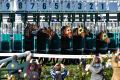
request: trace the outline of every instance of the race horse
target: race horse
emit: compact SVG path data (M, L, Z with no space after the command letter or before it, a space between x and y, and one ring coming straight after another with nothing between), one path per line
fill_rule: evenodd
M39 29L37 33L37 52L42 53L46 53L47 49L49 49L50 45L50 41L52 40L55 33L53 31L50 27L46 27ZM52 45L52 44L51 43L51 45Z
M71 27L66 25L65 27L64 25L61 29L61 50L62 54L70 54L71 53L70 49L72 48L72 31Z
M102 31L96 35L96 54L100 54L98 53L105 54L107 52L109 43L110 43L110 40L106 32Z
M83 54L83 50L85 47L85 39L88 34L89 36L89 32L85 26L84 28L82 24L81 27L79 24L77 27L73 29L73 54L75 55L79 55ZM79 59L75 59L72 61L76 64L79 64L80 63Z
M85 47L85 39L88 34L89 36L89 32L86 27L85 27L81 25L82 26L78 25L74 30L73 28L73 50L74 54L77 54L78 55L83 53L83 51L82 51Z
M56 47L57 43L56 42L58 41L55 41L55 32L49 27L42 27L44 28L40 28L37 32L37 53L48 54L46 53L54 54L54 50L55 50L57 46ZM48 61L48 59L44 58L44 61L42 58L43 63L47 63ZM41 59L40 58L40 60L41 60Z
M58 33L55 32L57 31L53 31L49 26L50 32L49 45L49 52L47 53L52 54L60 54L60 47L61 43L60 42L60 38ZM58 59L55 59L53 58L49 60L51 61L49 62L53 61L53 64L56 64L58 61Z
M38 29L38 26L37 25L28 23L25 28L24 31L24 47L25 51L33 51L34 47L34 33L32 33Z
M73 50L72 47L72 31L71 27L66 25L67 26L63 26L61 29L61 54L68 54L68 55L72 54ZM72 63L72 60L68 59L63 59L62 62L66 64L68 64Z

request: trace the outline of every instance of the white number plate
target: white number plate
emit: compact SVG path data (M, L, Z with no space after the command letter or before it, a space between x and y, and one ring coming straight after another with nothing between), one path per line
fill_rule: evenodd
M50 11L61 11L61 3L58 1L52 1L54 2L50 2Z
M96 11L96 7L94 2L87 2L86 5L86 11Z
M2 11L13 11L14 7L14 3L13 0L3 0L2 3Z
M62 11L73 11L73 8L74 4L73 6L72 1L64 1L62 4Z
M37 1L32 0L34 1L31 0L29 1L27 1L27 6L26 11L37 11L37 7L38 9L37 5Z
M118 7L117 2L110 2L109 5L109 11L113 12L118 11Z
M49 7L50 3L49 1L42 0L44 1L38 3L38 11L49 11L50 9L50 5Z
M75 0L74 6L75 5L74 7L74 11L84 11L85 9L85 4L83 2L79 1L80 2L76 1Z
M26 9L26 1L24 0L25 1L18 0L17 3L17 10L20 11L25 11Z
M99 11L106 11L107 9L106 3L104 2L100 2L97 4L98 10Z

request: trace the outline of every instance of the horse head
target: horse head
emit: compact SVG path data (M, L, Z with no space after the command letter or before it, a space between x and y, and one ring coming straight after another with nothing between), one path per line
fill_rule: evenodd
M110 40L108 36L105 32L103 32L103 31L98 34L98 39L105 42L106 43L110 43Z
M77 29L76 27L73 31L73 35L77 36L81 36L83 39L88 33L87 29L79 25L78 24Z
M61 36L65 37L72 38L72 31L70 26L63 26L61 29Z

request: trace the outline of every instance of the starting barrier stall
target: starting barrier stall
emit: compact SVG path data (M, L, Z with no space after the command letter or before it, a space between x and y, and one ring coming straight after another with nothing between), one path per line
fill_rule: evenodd
M22 52L23 52L23 42L24 36L23 38L24 34L23 36L24 32L23 30L24 28L24 24L21 22L16 22L14 23L13 32L13 51Z
M108 44L108 48L111 50L113 50L117 48L118 48L118 44L119 36L119 30L118 32L119 28L118 23L116 22L108 22L107 24L108 36L110 39L110 43Z
M46 38L45 36L42 36L42 35L37 35L37 43L39 43L37 44L37 49L39 51L38 49L40 49L40 53L41 51L45 53L48 52L48 49L49 49L49 41L48 38ZM48 22L42 22L42 21L39 24L40 25L40 28L46 29L45 28L48 28L49 27L49 23ZM42 38L44 38L42 39ZM44 40L43 40L44 39ZM39 40L40 40L40 41ZM38 44L39 44L39 45ZM40 45L41 44L41 45Z
M72 45L73 47L72 39L66 39L61 37L61 49L64 49L68 51L72 51ZM72 30L72 22L62 22L62 28L63 26L67 26L71 27ZM68 33L69 35L69 30Z
M12 45L11 47L12 34L12 30L13 32L12 28L12 24L7 22L3 22L1 25L1 51L6 52L11 52L12 47L11 49Z
M85 40L78 35L73 35L73 49L76 55L77 54L83 53L84 47L85 49L85 43L84 45L85 41ZM79 27L81 27L80 30L83 28L84 28L84 23L82 22L73 22L72 30L73 28L73 30ZM79 31L78 30L78 32L79 32ZM73 32L73 34L74 34L74 33Z
M95 24L95 22L85 22L85 26L88 30L88 35L86 36L85 43L85 50L92 51L94 51L96 48L96 32L95 27L96 29Z
M56 51L60 51L61 39L61 23L59 22L50 22L50 26L51 28L54 32L54 36L52 36L52 40L51 38L50 43L49 50L50 50L54 51L52 50Z
M100 21L102 22L97 22L96 25L97 29L96 30L96 35L97 35L101 32L105 32L107 35L107 28L106 24L107 26L106 22L104 22ZM99 49L101 52L102 53L106 53L106 52L108 48L108 44L104 42L99 41L101 42L96 41L99 42L95 44L98 46L97 44L101 43L100 44L102 45L99 45ZM104 37L104 36L103 35L103 37Z

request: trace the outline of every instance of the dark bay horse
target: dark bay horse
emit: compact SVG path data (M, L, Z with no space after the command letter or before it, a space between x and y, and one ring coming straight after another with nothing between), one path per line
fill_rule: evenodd
M28 23L24 30L24 45L25 51L29 51L28 50L30 51L34 50L34 36L33 31L37 30L38 28L38 26L37 25Z
M96 53L102 53L102 54L106 53L108 48L108 44L110 43L110 40L107 34L108 33L106 33L103 31L102 31L96 35Z
M73 30L73 48L74 54L82 54L82 49L86 48L85 47L85 39L88 34L89 36L89 33L86 27L84 27L79 25L74 29Z
M72 38L73 36L71 27L66 25L67 26L63 26L61 29L61 54L69 54L67 55L72 54L73 50L72 48L71 50L72 46ZM68 59L63 59L63 61L62 62L66 64L68 64L72 63L72 60Z
M61 29L61 52L64 54L70 54L68 52L66 53L67 48L68 49L71 49L72 47L72 30L70 26L63 26Z

